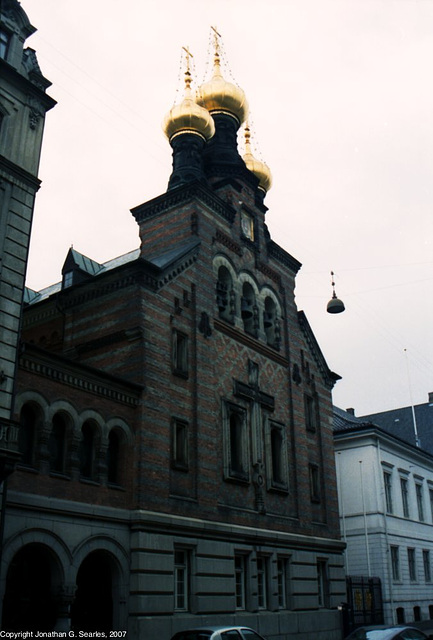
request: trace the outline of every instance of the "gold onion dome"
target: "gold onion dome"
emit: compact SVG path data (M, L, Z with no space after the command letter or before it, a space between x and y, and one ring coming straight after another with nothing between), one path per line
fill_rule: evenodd
M243 159L247 167L259 180L259 186L265 193L272 187L272 177L271 172L267 164L255 158L252 153L250 139L251 135L248 123L245 127L245 154L243 155Z
M215 47L213 75L211 80L200 86L197 93L197 100L198 104L207 109L210 113L225 112L235 116L241 125L248 116L248 105L244 91L236 85L225 80L221 72L220 59L217 41Z
M164 118L162 125L164 133L170 141L177 135L185 133L191 133L202 136L205 140L209 140L215 133L215 127L214 122L208 111L197 104L192 95L191 84L191 74L189 68L189 57L185 74L185 88L183 101L179 105L174 105Z

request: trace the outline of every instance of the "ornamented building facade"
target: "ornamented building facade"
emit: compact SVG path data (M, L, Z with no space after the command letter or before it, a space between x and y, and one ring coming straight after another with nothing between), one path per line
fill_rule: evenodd
M307 632L324 639L341 638L339 605L345 598L343 547L340 537L333 447L331 391L337 377L329 370L304 314L297 310L294 298L295 276L301 264L271 238L266 226L264 197L271 181L267 166L253 158L248 145L245 160L238 154L237 133L249 110L243 92L221 76L218 44L216 40L213 78L193 95L187 68L184 101L169 112L163 124L173 151L173 170L166 193L134 208L141 248L102 265L71 249L64 264L61 283L40 292L26 291L15 416L20 425L21 459L9 481L4 534L1 585L4 596L2 629L127 630L129 638L160 639L190 625L239 621L257 629L270 640L286 640Z

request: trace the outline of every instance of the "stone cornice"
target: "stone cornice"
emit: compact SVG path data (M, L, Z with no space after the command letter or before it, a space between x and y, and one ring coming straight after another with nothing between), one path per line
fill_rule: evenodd
M39 377L47 378L55 382L79 389L82 391L107 398L115 402L133 407L137 406L143 389L142 386L82 364L77 363L57 354L52 353L30 344L24 344L20 357L19 366L22 370L32 373Z
M267 249L269 257L273 258L285 266L289 268L292 272L296 274L299 270L301 268L302 264L292 256L276 243L270 239L267 244Z
M218 242L237 255L242 257L242 247L231 238L218 229L217 229L214 236L213 240Z
M1 154L0 157L0 183L2 179L10 181L11 177L19 184L24 184L27 186L32 188L35 192L39 189L41 182L37 177L9 160Z
M162 214L169 210L186 204L194 200L199 200L231 224L234 220L236 212L232 207L210 191L209 189L197 182L194 182L169 191L149 201L131 209L131 213L139 224L145 220L157 215Z

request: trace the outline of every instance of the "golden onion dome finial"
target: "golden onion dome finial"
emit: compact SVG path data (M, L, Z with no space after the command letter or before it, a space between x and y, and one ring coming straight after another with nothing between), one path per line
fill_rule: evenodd
M215 27L211 27L213 34L214 45L213 74L211 80L201 85L197 93L197 102L211 113L228 113L233 116L242 124L246 119L248 112L248 105L244 91L239 87L232 83L225 80L222 74L221 67L221 51L220 40L221 36Z
M248 121L245 126L244 137L245 135L245 152L243 159L247 167L259 180L259 188L263 190L266 194L272 185L272 177L271 172L267 164L255 158L252 152L251 143L251 133Z
M162 124L163 130L167 138L171 141L173 137L185 133L190 133L198 135L202 137L206 140L210 139L214 134L215 130L214 122L208 111L196 103L192 94L191 84L192 80L190 60L193 56L187 47L182 47L186 55L185 85L184 90L184 97L181 103L173 106L166 115Z

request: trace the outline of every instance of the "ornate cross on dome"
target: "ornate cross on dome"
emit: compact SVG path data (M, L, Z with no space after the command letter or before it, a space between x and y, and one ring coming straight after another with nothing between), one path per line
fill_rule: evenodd
M214 46L215 50L214 57L214 63L219 62L220 54L220 49L219 38L221 38L221 34L218 32L216 27L211 26L211 30L213 31L214 35Z
M192 80L190 66L190 61L193 57L193 54L190 52L188 47L182 47L186 54L186 64L185 77L186 93L185 97L190 97L190 92L189 94L190 87Z

